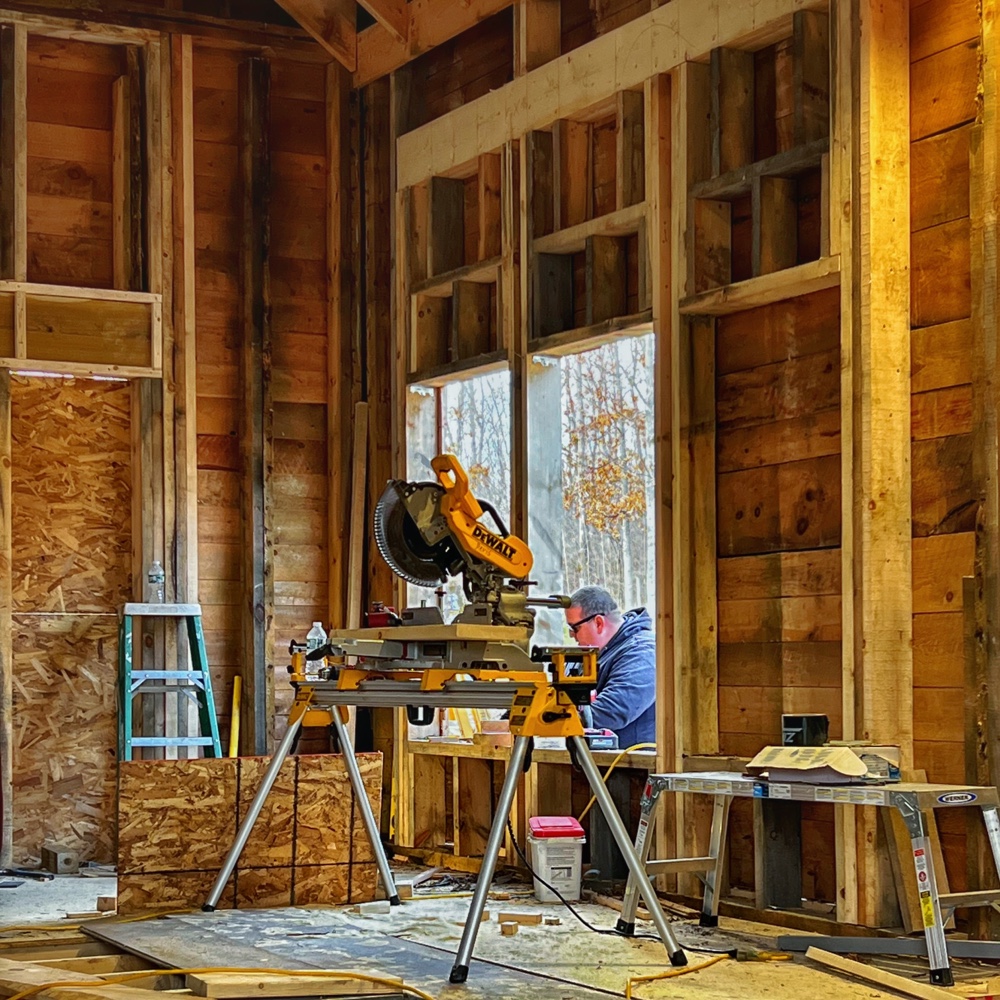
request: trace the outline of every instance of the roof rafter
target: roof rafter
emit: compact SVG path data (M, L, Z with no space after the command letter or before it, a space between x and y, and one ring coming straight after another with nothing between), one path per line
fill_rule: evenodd
M327 52L332 55L349 71L353 73L357 66L356 6L354 0L276 0Z
M361 6L400 43L405 45L408 41L410 21L410 6L406 0L358 0Z

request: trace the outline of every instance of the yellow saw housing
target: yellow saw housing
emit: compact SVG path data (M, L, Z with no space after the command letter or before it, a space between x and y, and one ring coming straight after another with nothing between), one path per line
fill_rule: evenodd
M441 502L441 511L457 541L468 552L483 561L497 567L502 573L516 579L527 578L533 564L533 556L526 543L515 535L501 536L490 531L479 522L484 512L480 504L470 491L468 476L456 457L449 454L442 454L432 459L431 466L445 492Z

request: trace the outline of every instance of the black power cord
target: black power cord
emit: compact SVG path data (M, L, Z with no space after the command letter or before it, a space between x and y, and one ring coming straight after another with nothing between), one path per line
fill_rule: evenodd
M591 924L562 894L559 890L538 875L528 861L515 836L510 818L507 818L507 829L516 853L533 878L556 895L563 904L574 916L581 923L592 932L603 935L617 936L629 939L641 939L661 942L658 936L643 934L626 934L616 928L598 928ZM681 949L706 954L736 956L736 949L710 949L691 946L684 944Z

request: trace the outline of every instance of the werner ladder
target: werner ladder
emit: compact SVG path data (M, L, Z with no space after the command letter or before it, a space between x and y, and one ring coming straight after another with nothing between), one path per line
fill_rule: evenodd
M205 757L222 757L220 738L202 625L200 604L126 603L123 608L119 631L118 677L119 700L119 760L132 760L132 748L198 746L204 747ZM133 670L133 618L164 618L185 621L192 667L185 670ZM201 736L133 736L133 697L138 694L184 694L194 699L198 707Z

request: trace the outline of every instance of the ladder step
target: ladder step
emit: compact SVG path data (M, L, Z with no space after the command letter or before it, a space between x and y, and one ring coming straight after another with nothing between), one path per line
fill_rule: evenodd
M213 737L133 737L130 741L133 747L191 746L208 746L213 745Z
M172 693L179 694L203 690L202 686L197 684L185 685L158 685L142 684L141 687L137 684L133 684L130 691L133 697L147 694L164 693L162 694Z
M200 678L204 675L205 671L194 669L189 670L132 670L129 675L133 681L138 680L157 679L155 680L174 679L191 679L200 682Z

